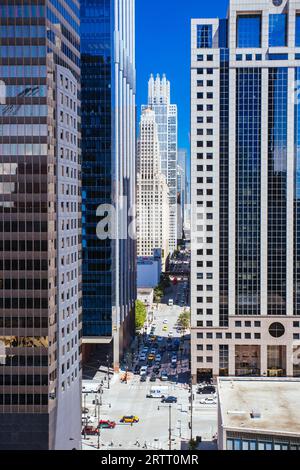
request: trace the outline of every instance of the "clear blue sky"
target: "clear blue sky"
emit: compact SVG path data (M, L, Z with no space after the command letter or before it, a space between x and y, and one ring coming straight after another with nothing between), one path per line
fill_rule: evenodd
M150 73L166 73L167 77L171 83L171 100L178 105L179 129L179 137L178 142L180 147L189 149L190 103L190 18L213 17L225 18L229 0L136 0L136 51L137 73L137 97L138 115L140 111L140 104L147 104L147 84Z

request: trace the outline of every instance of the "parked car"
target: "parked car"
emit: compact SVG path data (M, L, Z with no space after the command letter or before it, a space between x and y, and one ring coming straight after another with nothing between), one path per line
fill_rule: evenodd
M152 374L150 378L150 382L156 382L157 377L155 376L157 375Z
M172 364L176 364L177 362L177 356L173 355L175 356L172 356L171 361Z
M84 428L82 430L82 435L98 435L99 433L99 429L92 426L84 426Z
M121 423L137 423L139 422L139 418L137 416L131 415L124 415L120 420Z
M134 368L134 373L137 374L138 374L140 370L140 366L138 365L137 364Z
M142 353L141 355L140 353L139 360L141 361L145 361L146 359L146 354Z
M161 362L161 358L162 359L160 354L156 354L155 358L155 362Z
M99 423L98 427L101 429L106 429L106 428L110 429L114 429L116 425L115 421L105 420L100 420Z
M147 375L146 374L141 376L140 377L140 382L146 382L147 380Z
M152 353L151 352L148 356L148 361L153 361L155 359L155 355Z
M169 397L163 397L161 401L163 403L177 403L177 397L171 396L167 396Z
M158 364L153 368L153 373L157 375L161 372L160 371L161 366L162 365Z

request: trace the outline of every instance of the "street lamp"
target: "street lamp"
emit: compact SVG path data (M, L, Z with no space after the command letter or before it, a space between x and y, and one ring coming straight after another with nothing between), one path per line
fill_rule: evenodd
M110 360L110 356L108 353L106 359L107 359L106 363L107 361L107 377L108 385L108 389L110 389L110 375L109 366Z
M172 406L173 405L169 404L169 425L168 429L169 435L169 450L172 450L172 418L171 414L172 410ZM158 405L158 412L160 409L160 405Z

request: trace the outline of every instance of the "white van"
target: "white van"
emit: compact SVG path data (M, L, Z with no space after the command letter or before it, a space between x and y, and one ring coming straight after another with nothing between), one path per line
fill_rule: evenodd
M174 304L173 299L169 299L168 304L169 306L173 306Z
M100 383L87 382L83 381L82 384L82 393L98 393L98 392L100 388Z
M148 398L161 398L164 396L168 396L168 392L169 388L168 386L152 386L150 389L149 393L147 395Z

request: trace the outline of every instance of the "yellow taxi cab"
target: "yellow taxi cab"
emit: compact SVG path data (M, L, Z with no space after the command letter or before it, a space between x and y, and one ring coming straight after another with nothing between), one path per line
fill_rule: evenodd
M151 353L148 355L148 360L151 361L155 359L155 355Z
M128 415L124 416L120 419L121 424L122 423L130 423L130 424L134 423L138 423L139 421L139 420L138 416Z
M162 330L166 332L167 330L168 332L168 328L167 325L164 325L162 329Z

